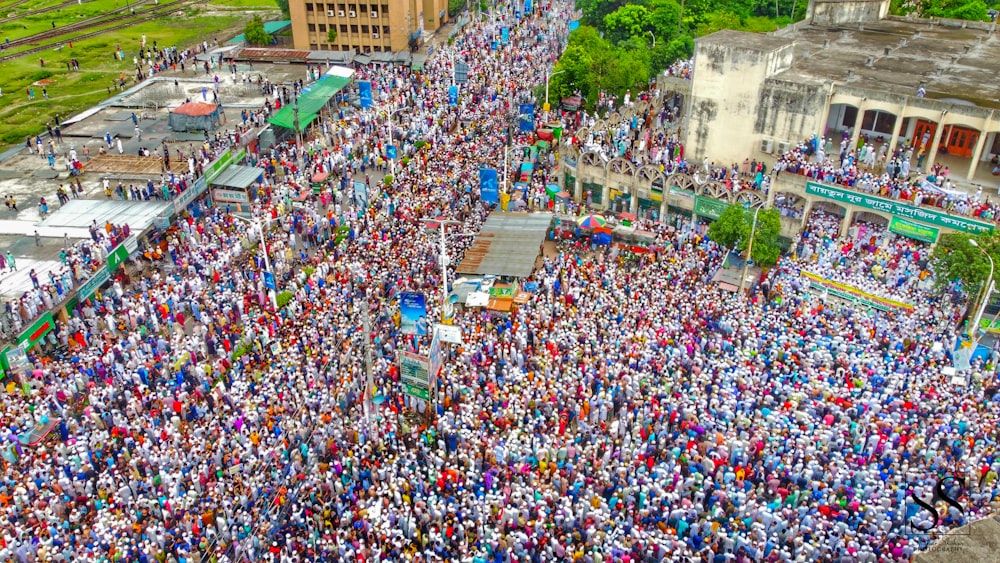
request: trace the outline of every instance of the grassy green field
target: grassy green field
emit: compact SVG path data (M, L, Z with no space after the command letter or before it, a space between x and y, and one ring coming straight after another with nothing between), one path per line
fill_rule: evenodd
M46 51L3 63L2 95L0 99L0 122L6 126L0 130L0 149L22 143L25 137L45 130L45 124L58 114L64 119L97 103L115 93L112 81L123 75L131 86L134 70L131 59L136 52L142 36L146 35L148 45L155 41L161 46L187 47L205 40L223 40L242 31L242 24L251 17L244 10L277 10L276 0L211 0L205 5L185 10L185 16L174 15L73 43L72 49L68 42L76 35L100 29L72 32L61 38L46 39L43 43L55 43L61 39L61 48ZM123 7L135 5L135 0L86 0L81 3L73 3L48 12L0 24L0 36L14 40L51 29L53 21L58 28ZM0 0L0 18L12 16L31 10L63 4L65 0L33 0L6 10L15 0ZM114 60L114 50L119 44L126 53L125 61ZM79 61L81 71L70 72L66 65L73 57ZM154 7L153 2L148 0L136 9L137 14ZM7 50L4 54L11 54L32 47L24 44ZM36 99L28 101L26 90L34 85ZM48 90L49 100L43 99L41 92L42 85ZM160 0L161 6L171 0ZM46 62L43 69L40 58Z
M141 24L75 43L71 49L67 45L59 51L48 51L3 63L2 96L0 100L0 122L5 125L0 131L0 149L23 143L26 136L44 131L45 125L57 114L64 118L90 107L108 97L108 88L118 76L123 75L131 86L134 75L132 60L145 33L148 46L155 40L161 46L176 46L181 49L211 38L224 39L241 32L242 22L249 18L245 15L212 15L196 13L180 17L172 16ZM125 52L125 61L115 61L113 54L116 45L120 45ZM73 57L79 61L81 70L77 72L67 71L67 64ZM28 101L26 91L34 84L36 100ZM46 87L50 99L42 99L41 85ZM45 58L45 68L41 68L39 58Z
M275 0L211 0L210 4L215 7L222 8L262 9L277 9L278 6Z

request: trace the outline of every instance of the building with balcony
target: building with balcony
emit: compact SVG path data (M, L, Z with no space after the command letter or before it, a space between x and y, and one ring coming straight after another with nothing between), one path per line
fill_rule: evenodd
M763 34L726 30L696 39L693 80L674 80L672 84L684 98L685 120L682 135L688 155L698 160L706 156L719 165L742 161L748 155L781 154L803 139L816 135L834 138L837 148L844 137L855 148L863 135L872 143L896 147L903 143L925 153L924 170L936 162L949 166L952 176L982 183L992 179L988 161L1000 152L1000 92L996 84L1000 61L996 56L1000 46L995 23L888 16L889 0L811 0L806 20L773 33Z
M294 48L303 50L350 51L365 54L414 50L419 46L422 34L436 30L447 21L447 0L374 0L362 3L355 1L320 2L291 0L289 4ZM331 39L331 31L337 32Z

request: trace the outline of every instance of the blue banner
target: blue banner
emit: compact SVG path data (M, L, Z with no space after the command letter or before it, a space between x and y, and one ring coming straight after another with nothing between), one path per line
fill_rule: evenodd
M354 202L358 207L367 209L369 200L367 189L367 184L364 182L354 182Z
M533 4L532 0L525 0L524 5L524 12L526 16L530 14L532 12L533 8Z
M276 290L276 286L274 274L271 272L263 271L263 276L266 288L272 290Z
M578 20L573 20L569 22L568 30L571 31L578 29L580 26L580 21Z
M521 104L519 107L519 120L520 130L523 132L529 132L534 130L534 104Z
M458 102L458 87L454 85L449 87L448 94L449 106L456 106Z
M479 169L480 189L480 196L483 201L487 203L494 204L499 201L498 178L498 172L494 169Z
M394 145L388 145L386 148L386 153L388 158L391 159L396 159L397 157L397 147Z
M499 46L499 45L497 41L493 41L492 43L491 41L491 51L497 51Z
M507 45L509 42L509 29L505 27L501 29L501 41L503 45Z
M359 90L360 104L361 108L366 109L372 106L373 104L372 85L370 81L359 81L358 84Z
M421 293L400 293L399 298L400 320L400 329L403 334L427 335L427 312L425 295Z

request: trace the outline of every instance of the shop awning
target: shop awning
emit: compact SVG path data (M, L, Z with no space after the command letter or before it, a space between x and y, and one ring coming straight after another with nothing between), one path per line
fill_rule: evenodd
M210 183L213 185L242 189L245 189L259 180L263 173L261 168L239 165L231 165Z
M297 106L299 117L299 128L303 129L312 122L320 111L333 97L350 83L351 78L328 73L314 83L300 95L296 103L282 107L269 121L273 125L290 129L295 129L295 111Z

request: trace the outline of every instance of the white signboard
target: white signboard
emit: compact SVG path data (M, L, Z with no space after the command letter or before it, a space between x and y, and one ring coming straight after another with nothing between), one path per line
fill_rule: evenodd
M435 330L441 341L454 344L463 344L461 330L458 326L450 325L436 324Z

